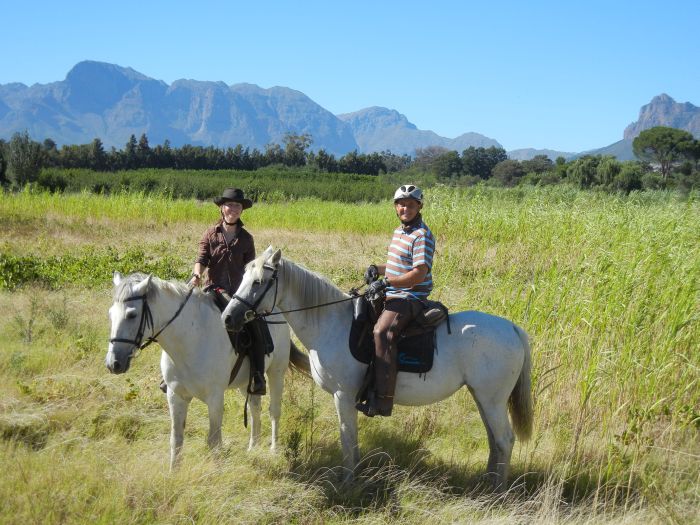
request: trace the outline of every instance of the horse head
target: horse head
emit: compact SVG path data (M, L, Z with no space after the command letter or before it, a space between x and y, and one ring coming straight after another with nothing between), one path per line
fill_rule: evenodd
M239 332L245 323L254 319L259 313L272 311L277 295L275 288L274 293L267 293L276 286L277 273L281 259L281 250L275 250L270 245L261 255L247 265L241 284L222 314L222 319L227 329L233 332Z
M115 289L114 295L115 299L109 310L109 315L111 322L111 331L107 355L104 363L111 372L116 374L125 373L129 368L131 359L142 344L145 330L149 325L152 329L152 317L146 300L151 282L151 274L140 280L133 279L133 275L125 280L119 272L115 272L113 278Z

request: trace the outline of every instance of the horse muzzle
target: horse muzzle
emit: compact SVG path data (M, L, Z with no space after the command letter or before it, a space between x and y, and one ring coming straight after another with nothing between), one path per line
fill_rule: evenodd
M121 374L127 372L130 366L131 359L133 355L133 352L128 353L122 352L120 353L113 350L109 351L105 360L105 364L109 371L114 374Z
M223 315L223 321L226 328L229 332L235 333L240 332L243 328L244 324L255 318L256 314L253 310L247 310L242 316L238 315L234 316L230 314Z

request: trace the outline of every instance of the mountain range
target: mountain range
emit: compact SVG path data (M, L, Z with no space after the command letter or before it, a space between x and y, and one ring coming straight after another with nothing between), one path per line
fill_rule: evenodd
M98 136L107 147L123 148L130 135L146 134L152 144L162 144L167 138L174 147L186 144L222 147L242 145L263 150L268 144L281 143L286 133L311 134L313 150L322 149L340 156L354 150L364 153L387 150L397 154L414 154L417 148L437 146L460 152L469 147L502 147L496 140L474 132L465 133L455 138L442 137L432 131L419 129L397 110L380 107L371 107L350 113L334 115L300 92L286 87L263 88L245 83L230 85L219 82L180 79L170 84L149 77L130 68L101 62L83 61L72 68L63 81L28 86L18 83L0 85L0 138L7 140L16 132L26 130L34 140L53 139L58 145L88 143ZM659 125L676 127L700 136L700 108L688 103L678 103L663 93L641 108L639 119L626 128L622 140L607 147L583 153L615 155L622 160L633 158L631 141L644 129ZM570 158L581 154L545 150L523 149L508 152L511 158L523 160L542 154Z

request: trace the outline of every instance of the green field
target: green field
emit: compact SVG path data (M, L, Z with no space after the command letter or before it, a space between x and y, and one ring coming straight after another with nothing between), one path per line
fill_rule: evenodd
M151 271L164 278L185 278L190 272L198 238L218 214L212 203L135 193L53 195L29 192L0 195L0 427L0 459L5 470L0 481L0 520L4 523L126 522L345 523L697 523L700 502L700 201L697 194L681 197L671 193L649 192L620 196L563 188L473 189L431 188L423 215L437 238L434 296L454 310L473 308L509 318L527 330L532 340L536 431L530 443L515 443L510 491L499 497L484 491L480 481L487 459L487 439L475 405L466 389L433 407L399 407L392 418L360 420L360 442L365 456L361 476L351 485L340 485L332 468L340 463L337 421L331 397L299 374L288 374L281 428L282 453L246 452L247 433L242 424L243 397L227 393L223 450L211 455L205 447L206 407L196 400L190 408L182 469L168 473L169 421L165 399L159 390L159 351L155 345L144 351L126 376L111 376L105 367L112 271ZM365 266L382 260L395 220L389 202L352 204L300 197L292 202L259 202L243 216L260 250L272 243L291 259L330 277L341 289L359 285Z

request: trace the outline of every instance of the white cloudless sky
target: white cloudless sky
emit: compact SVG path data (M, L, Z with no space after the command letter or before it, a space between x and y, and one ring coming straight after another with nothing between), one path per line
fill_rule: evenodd
M296 88L335 115L377 105L397 110L417 126L451 138L472 130L497 140L508 150L529 147L575 152L606 146L621 139L624 128L638 118L640 107L663 92L678 101L700 105L700 0L517 1L337 1L275 2L122 0L118 2L68 1L7 2L0 11L0 85L18 81L28 85L63 80L70 69L81 60L103 61L130 68L169 84L180 78Z

